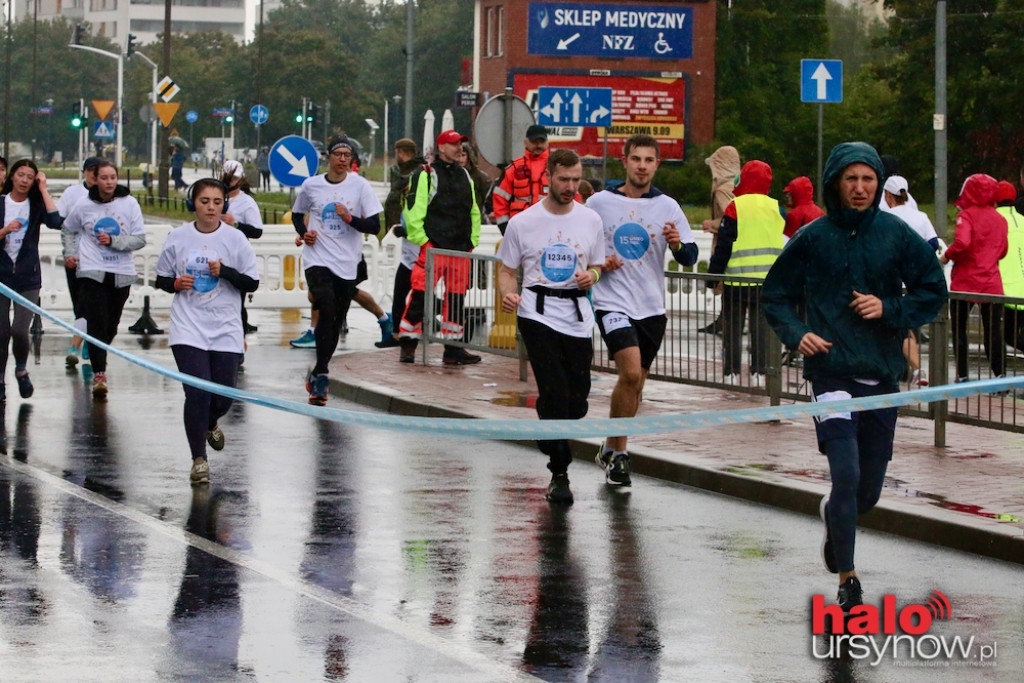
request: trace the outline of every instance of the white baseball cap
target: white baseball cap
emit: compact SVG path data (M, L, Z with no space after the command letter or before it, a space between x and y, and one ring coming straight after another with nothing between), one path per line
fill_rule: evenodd
M236 160L226 160L223 165L223 174L241 178L244 177L244 169L242 164Z

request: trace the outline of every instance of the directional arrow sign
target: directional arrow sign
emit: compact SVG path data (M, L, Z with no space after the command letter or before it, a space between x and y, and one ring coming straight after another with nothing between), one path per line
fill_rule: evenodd
M281 185L288 187L298 187L308 178L316 174L319 162L318 152L311 142L299 136L291 135L282 138L275 142L270 151L270 168L271 172Z
M547 126L610 126L612 122L612 88L588 88L539 86L538 91L538 123Z
M826 60L804 59L801 63L801 101L812 103L837 103L842 102L843 78L842 60Z

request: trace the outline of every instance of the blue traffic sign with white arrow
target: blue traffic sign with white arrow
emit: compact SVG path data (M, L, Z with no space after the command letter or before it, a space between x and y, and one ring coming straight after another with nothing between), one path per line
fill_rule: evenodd
M561 126L606 127L612 124L612 88L557 87L541 86L538 90L538 124L546 126Z
M280 184L286 187L298 187L308 178L316 174L319 164L319 155L316 149L310 141L297 135L288 135L275 142L270 151L269 157L271 173Z
M843 98L843 64L841 60L804 59L801 62L801 101L811 103L841 103Z

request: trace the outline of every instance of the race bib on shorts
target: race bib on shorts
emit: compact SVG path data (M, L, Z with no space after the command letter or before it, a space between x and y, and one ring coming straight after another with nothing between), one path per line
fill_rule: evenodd
M630 327L631 325L630 321L627 315L619 312L609 312L603 316L602 321L605 333L609 333L619 329Z
M618 227L613 234L613 246L617 254L625 260L636 260L641 259L650 247L650 236L644 227L635 223L627 223Z
M193 276L194 280L193 285L193 290L200 293L206 293L211 291L217 286L219 278L210 275L209 260L217 260L216 254L206 250L189 250L186 263L186 273Z
M848 392L839 390L823 393L814 397L815 402L824 402L851 399L852 395ZM849 420L853 418L850 412L839 412L837 413L830 413L821 415L816 418L820 423L831 419L844 419Z
M571 278L576 271L577 257L575 250L567 244L558 243L545 248L541 257L541 269L544 276L551 282L563 282Z

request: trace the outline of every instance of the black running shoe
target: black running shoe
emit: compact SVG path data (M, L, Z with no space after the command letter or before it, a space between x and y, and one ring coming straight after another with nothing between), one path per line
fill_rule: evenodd
M839 586L837 598L837 602L845 614L849 614L853 607L863 604L863 592L860 582L856 576L850 576L843 584Z
M460 346L452 350L445 349L442 359L443 365L466 365L479 363L481 360L481 356L469 353Z
M827 508L829 500L829 496L825 496L821 501L819 508L819 513L824 525L824 534L821 546L821 555L824 566L830 573L837 574L838 570L828 520L828 513Z
M629 469L629 458L628 454L623 454L616 456L610 452L605 453L602 448L596 457L596 461L605 471L607 485L628 487L631 486L631 481Z
M569 480L566 473L553 474L546 496L546 500L551 503L570 505L573 503L573 495L569 487Z

